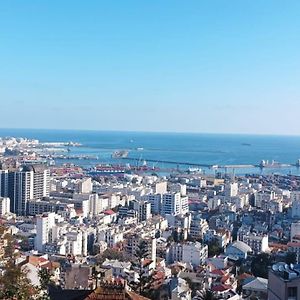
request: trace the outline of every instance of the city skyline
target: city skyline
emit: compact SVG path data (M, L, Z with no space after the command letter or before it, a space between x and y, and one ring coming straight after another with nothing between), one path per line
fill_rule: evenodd
M292 0L286 7L279 1L259 1L203 2L191 1L188 5L177 1L154 2L150 4L131 1L116 4L93 1L89 3L48 1L42 3L32 2L22 3L2 2L0 14L0 26L4 29L0 35L0 61L1 65L0 78L1 119L0 128L39 128L161 132L218 133L300 135L297 112L300 108L298 83L299 79L300 61L298 53L300 20L297 15L300 3Z

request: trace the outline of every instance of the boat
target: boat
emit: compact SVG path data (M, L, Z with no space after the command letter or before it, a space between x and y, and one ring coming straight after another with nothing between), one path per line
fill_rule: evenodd
M275 168L286 167L290 167L291 165L289 164L281 163L274 160L273 159L270 163L268 160L262 160L259 165L260 168Z
M127 157L129 152L126 150L117 150L116 152L115 150L112 154L112 158L125 158Z
M105 165L99 164L101 165L98 165L93 169L88 172L89 175L94 176L113 175L119 175L124 174L126 169L124 166L118 165Z
M201 173L202 171L203 170L199 168L195 168L192 167L188 168L188 173Z
M145 149L141 147L139 147L135 149L138 151L143 151Z
M249 143L243 143L240 145L245 146L251 146L251 144Z

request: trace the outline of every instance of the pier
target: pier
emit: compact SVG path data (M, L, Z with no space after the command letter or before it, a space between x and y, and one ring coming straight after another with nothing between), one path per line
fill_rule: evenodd
M262 169L267 168L277 168L296 167L300 167L300 163L299 162L293 163L295 164L281 163L265 164L263 165L262 163L258 164L240 164L220 165L216 165L200 163L182 162L166 160L162 160L146 159L146 162L171 164L179 166L184 166L199 167L213 169L237 169L258 168ZM141 160L140 158L127 157L123 157L122 160L134 161L138 163L142 161Z

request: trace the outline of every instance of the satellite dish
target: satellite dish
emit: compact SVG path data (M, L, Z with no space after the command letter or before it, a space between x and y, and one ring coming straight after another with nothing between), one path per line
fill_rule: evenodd
M279 266L279 271L282 272L284 271L284 266L282 265Z
M290 269L293 270L294 270L294 264L291 263L290 265Z
M275 263L272 267L272 270L275 272L277 272L279 269L278 265L276 264Z

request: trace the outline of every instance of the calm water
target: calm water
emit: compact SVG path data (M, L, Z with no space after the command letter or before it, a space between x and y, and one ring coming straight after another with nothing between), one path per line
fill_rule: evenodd
M263 159L271 161L275 160L282 163L295 163L300 157L300 137L290 136L263 136L247 135L201 134L165 133L118 132L84 131L58 130L39 130L17 129L0 129L0 136L9 136L35 138L43 142L51 142L70 141L82 143L82 147L73 147L70 154L84 154L95 155L99 157L99 161L75 161L75 163L90 165L95 163L116 161L111 159L111 155L114 150L123 149L129 149L129 157L137 158L142 161L147 159L156 160L163 160L179 162L183 162L218 165L231 164L257 164ZM263 173L287 173L300 174L297 168L281 168L277 169L266 169ZM261 172L257 169L236 170L236 173ZM163 167L171 166L169 164L155 163L149 163L147 164ZM143 151L138 151L137 148L143 148Z

